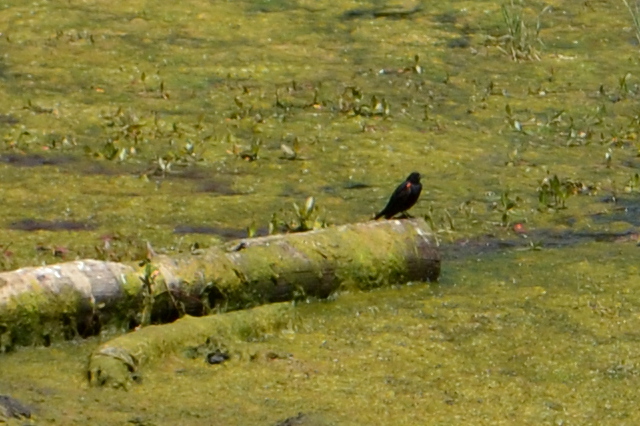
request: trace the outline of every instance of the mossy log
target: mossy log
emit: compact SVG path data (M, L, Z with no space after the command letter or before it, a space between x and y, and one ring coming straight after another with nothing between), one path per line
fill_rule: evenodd
M124 264L87 259L47 266L26 268L0 273L0 353L16 345L47 344L53 341L72 338L77 335L86 336L95 334L100 331L100 325L122 318L137 308L136 303L126 307L126 302L135 300L135 295L140 292L140 282L135 268ZM126 319L119 328L128 327Z
M436 280L440 271L440 256L425 222L419 219L358 223L308 232L239 240L226 246L207 249L198 254L178 257L156 256L142 269L117 263L86 260L0 273L0 351L17 344L45 344L56 339L90 335L115 327L123 331L141 324L170 322L186 314L199 316L214 312L242 309L264 304L311 296L323 298L340 288L367 289L393 283Z
M228 245L225 250L207 250L200 256L183 257L178 259L165 257L153 259L159 275L154 282L155 287L170 289L164 298L164 303L176 305L187 313L197 315L211 309L235 310L266 303L278 302L309 296L324 298L340 288L365 290L389 284L413 281L436 281L440 272L440 256L424 219L373 221L317 230L308 232L239 240Z
M149 326L121 336L103 344L94 351L89 360L88 373L89 380L92 385L119 387L127 387L131 382L141 379L140 368L151 361L156 360L166 355L180 353L192 357L201 357L204 362L208 351L216 350L221 351L231 358L250 358L256 354L251 353L248 343L262 339L286 327L293 328L297 319L295 309L291 302L261 306L256 308L197 318L188 315L170 324Z

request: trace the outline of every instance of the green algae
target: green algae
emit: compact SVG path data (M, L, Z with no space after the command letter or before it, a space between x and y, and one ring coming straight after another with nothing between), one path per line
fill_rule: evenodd
M413 214L429 214L443 243L489 234L502 238L513 237L503 225L500 195L508 191L516 206L509 210L507 223L522 222L527 230L548 229L590 234L625 231L637 223L637 87L638 49L629 30L632 24L622 2L550 2L554 10L542 16L540 61L514 62L485 39L506 34L498 2L435 2L410 19L340 19L354 5L337 2L191 2L188 7L157 2L59 4L7 1L1 6L0 123L4 153L67 154L75 161L29 168L4 160L0 165L0 216L5 226L26 218L91 222L97 227L81 231L3 231L1 263L4 270L102 254L105 236L115 236L110 255L126 261L142 259L146 240L157 250L171 254L221 242L216 234L174 234L177 225L246 229L254 222L266 226L272 214L313 194L329 224L368 220L408 171L417 170L425 176L425 190ZM335 303L307 305L308 327L259 348L295 354L293 360L258 361L214 369L197 362L171 358L127 393L89 389L81 372L96 340L2 355L0 391L40 406L39 423L112 424L144 420L160 424L212 422L213 413L218 424L271 424L302 411L319 412L338 424L444 424L637 423L637 286L636 247L631 244L593 243L553 250L526 251L462 260L444 259L441 284L342 296ZM556 175L592 188L569 196L565 211L540 206L537 190L544 179ZM375 95L390 102L389 116L363 116L339 105L346 87L358 87L366 103ZM139 132L115 131L106 118L121 109L146 125ZM258 161L248 162L234 156L234 144L246 150L257 137L263 141ZM281 160L280 144L298 136L302 161ZM529 23L548 4L522 3ZM470 48L447 48L448 41L464 36ZM413 66L417 53L424 73L396 72ZM158 157L173 163L171 174L158 169ZM204 192L202 183L211 183L222 192ZM348 189L353 181L371 185L363 189ZM173 396L159 407L156 395ZM113 160L106 160L113 146L119 151ZM194 141L196 156L185 148Z
M422 424L424 418L442 424L508 424L516 421L531 424L550 422L615 424L637 422L638 310L637 265L625 261L637 251L634 243L620 243L608 251L609 243L592 243L568 248L487 254L450 262L439 284L406 286L343 294L330 302L295 305L296 321L279 332L273 330L258 339L232 344L236 357L221 365L208 366L202 357L176 355L149 360L141 371L141 382L132 384L127 392L89 387L83 375L87 356L103 343L92 337L80 346L70 343L41 350L23 349L2 356L0 391L37 406L36 424L58 423L62 417L67 424L120 424L137 418L156 424L196 423L205 419L224 424L272 424L301 412L320 415L334 424ZM163 404L150 404L152 395L172 395Z
M82 8L53 8L48 3L25 5L9 2L4 12L2 91L5 95L0 123L5 152L69 156L70 162L29 169L0 163L0 178L14 184L1 190L6 225L28 218L90 222L95 228L65 232L7 230L2 267L9 269L67 258L107 256L139 261L146 241L165 252L187 251L194 242L204 247L220 242L218 234L174 234L180 226L243 230L251 226L266 227L272 214L307 196L314 194L329 224L365 220L383 204L389 190L410 170L423 171L427 185L415 212L423 215L431 205L436 226L450 229L447 213L456 227L446 234L447 240L494 231L501 215L492 208L494 195L507 191L521 199L511 218L541 227L554 226L556 216L539 210L536 189L549 173L594 187L590 195L637 191L632 182L637 125L630 105L637 95L633 76L621 80L637 61L636 51L623 30L627 12L622 6L590 11L546 12L541 18L541 61L514 62L482 38L505 34L499 4L475 2L456 10L443 3L405 20L371 19L336 20L348 7L325 3L266 14L249 2L238 8L200 3L188 16L174 17L166 4L130 3L126 9L93 4L90 13ZM607 208L597 197L571 197L567 202L573 216L586 217L582 229L592 226L589 215ZM368 104L373 95L390 103L390 115L356 115L353 104ZM281 159L280 144L298 137L301 161ZM257 138L263 142L258 161L246 162L234 155L235 149L247 150ZM467 34L472 50L447 48L444 41ZM104 240L112 235L123 241L105 255ZM347 99L344 94L347 87L357 88L363 100ZM364 181L373 187L360 190L346 189L351 181ZM531 19L541 11L524 4L524 18ZM612 30L607 44L593 35ZM609 18L600 24L590 18L593 13ZM203 192L202 187L223 188L221 192ZM412 68L418 53L421 74ZM604 157L610 149L612 160L608 167ZM234 27L235 38L221 29ZM267 30L271 25L280 29L274 34ZM46 22L33 27L45 15Z

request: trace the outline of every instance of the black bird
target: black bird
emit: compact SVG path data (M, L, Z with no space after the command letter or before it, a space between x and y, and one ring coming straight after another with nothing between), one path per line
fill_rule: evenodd
M375 221L384 216L387 220L399 213L403 213L410 209L417 201L420 195L422 188L420 181L420 174L416 172L412 172L402 184L397 187L391 196L385 208L375 216Z

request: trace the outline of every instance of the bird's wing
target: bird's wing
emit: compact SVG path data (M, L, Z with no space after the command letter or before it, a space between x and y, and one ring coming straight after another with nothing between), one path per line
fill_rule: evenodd
M396 198L403 199L409 196L410 197L412 184L409 182L404 182L404 183L397 187L395 191L394 192L393 197Z

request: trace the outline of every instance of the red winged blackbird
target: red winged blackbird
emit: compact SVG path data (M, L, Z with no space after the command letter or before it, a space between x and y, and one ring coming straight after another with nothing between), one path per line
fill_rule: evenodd
M375 216L375 220L377 220L383 216L388 220L397 214L405 212L411 208L417 201L420 195L422 188L420 181L420 173L414 172L407 177L406 181L397 187L391 196L385 208Z

